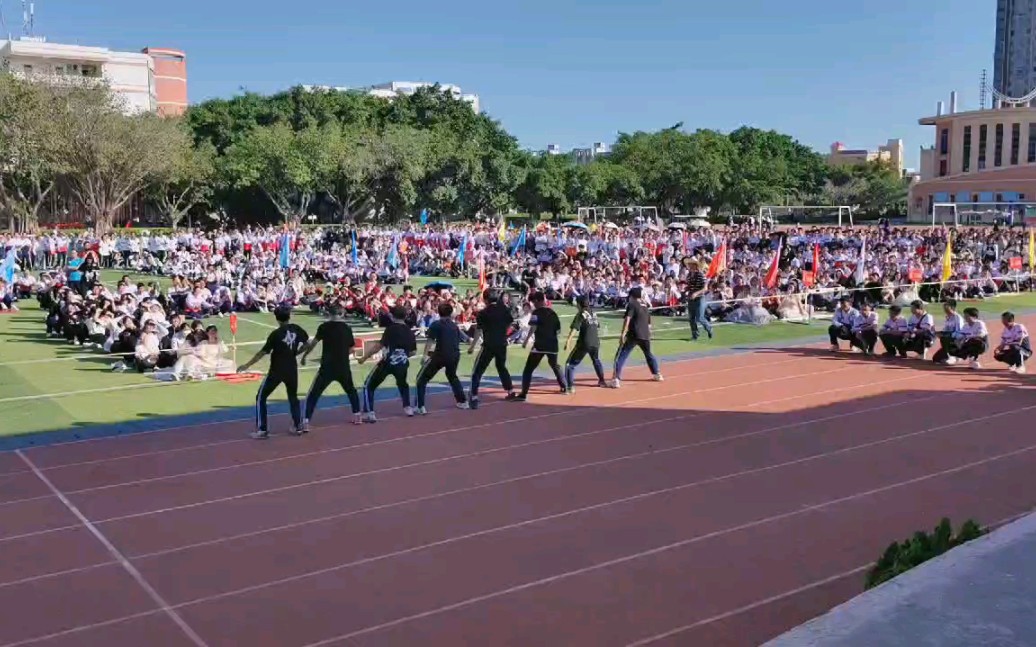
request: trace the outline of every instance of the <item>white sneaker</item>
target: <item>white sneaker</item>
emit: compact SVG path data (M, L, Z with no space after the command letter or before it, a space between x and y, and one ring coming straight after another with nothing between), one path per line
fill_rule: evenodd
M610 386L613 389L620 389L621 387L621 380L617 378L616 378L611 381Z
M945 364L949 366L952 366L958 363L958 359L955 357L951 356L946 358Z
M970 368L976 370L978 370L982 368L982 366L980 362L976 359L970 362Z
M420 416L424 416L428 414L426 407L421 406L423 407L417 407L415 411L416 414Z
M403 408L403 411L406 417L412 417L415 415L415 411L413 407L407 406Z
M921 359L923 360L927 360L928 358L929 350L928 348L924 348L921 353Z
M1021 364L1015 368L1015 373L1021 375L1026 374L1027 370L1024 364Z
M303 434L310 432L310 421L307 419L302 421L301 428L300 426L299 431Z
M266 430L256 430L250 434L250 438L257 440L265 440L269 438L269 432Z
M366 415L365 413L364 422L372 424L377 422L377 418L375 412L368 412Z
M663 382L664 378L662 374L660 373L658 374L653 375L653 380L656 382Z
M460 410L468 410L470 409L470 405L466 402L461 402L456 404L456 408Z

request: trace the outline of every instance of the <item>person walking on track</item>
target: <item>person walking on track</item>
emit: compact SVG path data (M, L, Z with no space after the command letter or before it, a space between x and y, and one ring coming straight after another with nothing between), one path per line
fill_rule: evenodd
M526 401L534 372L542 360L546 359L557 380L561 393L567 393L566 382L556 358L559 352L558 337L561 327L560 321L554 310L547 306L545 296L538 292L529 297L534 309L531 315L529 340L525 343L526 349L530 344L532 348L527 358L522 377L521 392L514 396L508 396L508 401L521 402Z
M687 298L688 318L693 342L699 339L699 326L704 329L709 339L713 338L713 328L707 317L706 310L707 303L705 298L708 292L708 280L700 268L700 263L696 258L688 261L689 271L687 282Z
M507 354L508 336L514 320L508 307L503 303L499 292L495 290L487 290L484 295L487 306L476 315L476 329L467 353L472 354L480 341L483 343L475 360L471 380L469 404L471 409L477 409L479 404L478 391L482 377L490 362L494 363L502 385L509 398L514 398L513 384L507 365Z
M616 389L621 387L621 374L626 361L634 348L639 347L643 353L648 366L656 382L664 381L657 360L651 350L651 332L650 313L642 298L642 288L634 287L629 292L629 296L620 337L620 343L615 359L611 386Z
M425 358L416 380L417 396L417 415L426 415L426 391L428 383L437 375L440 370L444 371L459 409L469 409L462 384L457 375L457 370L460 358L460 344L468 339L452 319L453 305L444 302L438 308L439 318L429 326L426 333Z
M375 354L383 350L382 357L366 379L364 387L364 409L366 413L366 422L373 423L377 421L374 404L376 390L388 376L394 377L403 406L404 414L409 417L414 415L410 397L410 391L407 376L409 368L409 358L415 354L417 349L416 339L410 327L404 323L406 312L402 306L395 306L390 311L391 320L385 329L379 342L367 349L359 361L361 365Z
M308 334L302 327L290 322L291 312L289 308L279 308L274 312L279 327L270 333L264 345L253 358L238 368L238 372L244 372L266 355L271 355L269 371L260 384L256 399L256 431L251 434L252 438L260 440L269 438L267 402L269 397L278 386L283 384L287 393L293 425L290 433L297 435L302 434L302 420L300 404L297 396L298 382L298 368L296 357L308 343Z
M301 365L305 366L307 357L319 342L323 342L320 366L306 397L305 412L301 431L307 434L309 430L309 425L321 395L331 383L336 382L340 385L348 397L353 412L353 424L361 424L361 418L359 397L352 378L350 363L350 358L355 344L355 340L352 329L342 318L342 310L338 305L331 309L329 319L321 324L301 355Z
M576 300L577 312L572 322L569 334L565 344L565 352L571 350L565 366L566 387L569 394L573 394L575 390L575 370L588 355L598 379L598 386L603 387L607 385L605 378L604 369L599 355L600 347L599 322L587 296L581 295ZM575 347L572 348L573 337L575 337Z

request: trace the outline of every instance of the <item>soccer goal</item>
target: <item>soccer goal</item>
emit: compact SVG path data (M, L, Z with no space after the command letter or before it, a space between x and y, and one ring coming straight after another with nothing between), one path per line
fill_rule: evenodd
M767 221L781 224L818 225L822 224L853 225L853 213L856 208L846 205L824 205L810 206L806 205L786 206L767 205L760 207L759 214L760 221Z
M932 226L982 225L1027 226L1036 226L1036 202L959 202L957 203L934 203L932 210Z
M650 206L595 206L591 207L582 207L577 210L577 217L580 222L587 223L595 223L612 222L618 224L629 224L635 221L651 223L658 223L658 211L656 207Z

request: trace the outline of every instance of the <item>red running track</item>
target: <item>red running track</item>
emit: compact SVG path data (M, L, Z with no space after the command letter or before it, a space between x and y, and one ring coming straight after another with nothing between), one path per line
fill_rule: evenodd
M1036 400L1027 380L1002 370L937 369L917 361L890 363L808 347L668 363L666 383L654 384L635 370L621 392L584 388L573 398L541 392L525 405L490 401L477 412L439 411L425 419L391 418L361 429L334 422L340 411L323 411L314 433L300 439L280 435L265 443L246 440L246 423L200 426L0 454L0 646L17 645L414 645L756 645L862 591L865 568L888 543L948 516L996 523L1034 507L1036 439L1030 431Z

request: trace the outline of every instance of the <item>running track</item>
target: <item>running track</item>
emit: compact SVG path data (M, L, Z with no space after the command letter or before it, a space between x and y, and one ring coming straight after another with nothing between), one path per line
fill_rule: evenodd
M861 592L865 569L890 541L935 524L942 515L994 523L1022 514L1036 505L1035 399L1027 381L1002 370L932 369L915 361L892 365L847 354L832 356L813 347L669 362L664 384L648 383L642 370L632 370L621 392L583 388L573 399L543 392L524 405L488 401L475 413L446 409L448 396L433 399L441 409L426 419L391 418L362 429L335 423L342 411L322 411L309 437L249 441L245 422L223 423L0 453L0 645L287 646L320 645L755 645Z

